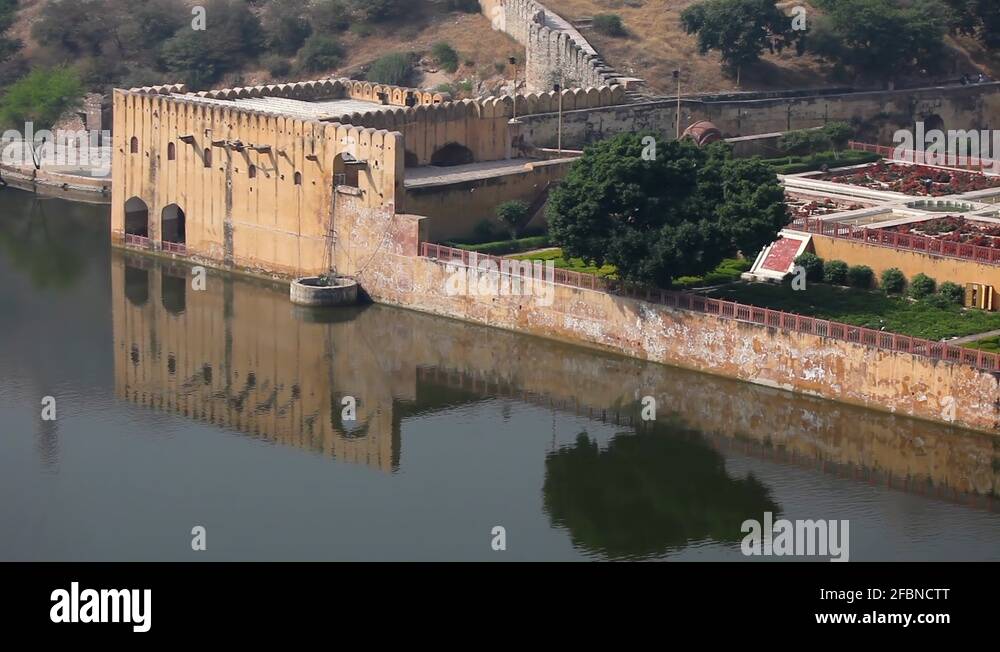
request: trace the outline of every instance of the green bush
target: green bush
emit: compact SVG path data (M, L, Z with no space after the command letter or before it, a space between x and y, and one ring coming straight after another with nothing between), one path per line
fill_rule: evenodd
M598 14L593 17L593 28L598 32L607 36L618 37L626 35L626 31L621 17L616 14Z
M950 303L954 304L963 305L965 301L965 290L959 285L952 282L944 282L939 287L937 293Z
M474 242L481 243L493 241L497 231L495 224L490 219L482 219L473 227L473 234Z
M261 59L261 66L268 71L272 78L277 79L287 78L291 71L292 67L290 62L287 58L277 54L269 54Z
M496 207L496 216L499 222L505 226L510 231L512 239L517 239L519 230L530 220L529 207L527 203L519 200L510 200L502 203Z
M865 289L871 288L874 282L874 271L870 267L862 265L856 265L850 267L847 272L847 279L850 286Z
M401 53L393 53L381 57L372 64L367 75L368 81L397 86L405 86L413 73L412 61L409 55Z
M375 32L375 28L371 25L367 23L352 23L349 28L350 32L362 38L370 37Z
M342 48L335 38L326 35L320 34L314 34L308 38L298 54L298 63L301 69L310 72L314 72L332 69L339 65L342 54Z
M918 273L910 281L909 295L915 299L922 299L934 294L936 287L936 281L932 278L922 273Z
M837 285L846 285L848 277L848 266L845 262L838 260L833 260L825 263L823 278L826 283Z
M65 111L73 107L81 100L84 90L76 74L64 68L38 69L11 85L0 100L0 124L15 126L20 129L24 129L24 123L28 121L35 123L35 130L51 127Z
M807 280L815 282L821 282L824 278L824 263L823 259L812 253L806 252L797 257L794 261L796 265L803 267L806 271L806 276Z
M499 256L528 251L547 247L551 244L548 236L534 236L524 238L484 243L472 245L462 244L458 244L457 247L466 250L486 254Z
M350 11L343 0L315 0L311 6L309 12L310 19L314 28L317 32L344 31L350 26Z
M906 286L906 279L902 272L897 268L889 268L882 272L880 279L881 283L881 288L888 293L902 293Z
M770 159L764 159L764 163L768 165L778 174L787 175L819 170L825 166L829 169L873 162L880 160L880 156L874 153L849 150L839 153L831 151L802 156L788 156Z
M450 73L455 73L459 65L459 60L458 53L446 42L441 41L435 44L432 49L432 54L436 62L445 70Z
M451 11L470 13L479 13L481 9L479 4L479 0L447 0L446 4L446 8Z

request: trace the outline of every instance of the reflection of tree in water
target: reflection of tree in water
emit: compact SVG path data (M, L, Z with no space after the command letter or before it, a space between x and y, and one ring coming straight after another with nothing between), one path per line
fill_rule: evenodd
M612 558L640 558L661 555L673 548L682 547L692 541L708 539L726 542L740 541L744 535L740 530L743 521L749 518L761 519L765 511L779 512L779 507L771 498L766 487L750 474L745 478L734 478L726 473L723 457L704 443L697 434L674 429L668 430L661 424L641 432L615 435L604 451L583 432L573 446L565 446L547 456L543 493L545 509L554 525L568 528L575 546Z
M91 257L103 234L91 224L81 224L85 220L97 219L94 206L67 210L68 203L57 200L44 200L25 193L4 192L0 199L0 246L13 266L27 273L36 289L52 288L64 290L73 287L87 266L89 250Z

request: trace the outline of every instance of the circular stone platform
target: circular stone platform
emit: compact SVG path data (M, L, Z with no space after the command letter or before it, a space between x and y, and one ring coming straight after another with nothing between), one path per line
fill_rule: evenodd
M336 277L330 280L331 285L326 284L318 277L305 277L292 282L290 288L290 299L294 304L309 306L350 306L357 304L358 292L358 285L355 280L344 277Z

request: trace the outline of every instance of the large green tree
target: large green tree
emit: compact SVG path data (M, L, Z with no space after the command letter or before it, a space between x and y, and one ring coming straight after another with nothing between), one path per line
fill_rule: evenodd
M35 124L35 129L50 128L66 110L78 104L82 98L84 90L76 75L65 68L37 69L10 86L0 100L0 124L13 126L23 130L25 122L30 121Z
M259 22L243 0L212 0L206 4L207 30L197 31L183 28L163 44L160 54L161 64L167 70L175 73L192 88L201 88L215 82L226 72L240 69L247 59L258 56L264 39Z
M715 268L726 257L738 251L751 256L773 240L788 220L783 192L774 172L757 159L732 159L728 147L721 142L702 149L689 140L656 143L655 160L650 160L649 140L639 134L622 134L589 147L581 158L575 162L563 182L551 194L547 214L551 236L568 257L579 257L598 265L613 264L622 280L668 287L673 279L685 275L700 275Z
M939 0L824 0L822 4L825 14L816 18L810 37L810 49L822 57L849 67L859 76L883 79L917 68L934 69L943 59L943 39L951 18L948 8Z
M681 22L686 32L697 35L699 52L703 54L718 50L726 67L738 75L741 67L756 62L764 49L769 47L769 41L773 36L782 44L796 40L798 34L792 30L791 19L777 8L773 0L705 0L686 9L681 13Z

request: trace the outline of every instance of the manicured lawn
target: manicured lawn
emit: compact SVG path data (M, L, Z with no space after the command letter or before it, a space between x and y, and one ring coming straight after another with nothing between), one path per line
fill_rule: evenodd
M682 289L718 285L738 281L742 273L747 271L752 267L753 261L739 258L727 258L713 271L703 276L685 276L675 279L673 283L673 289Z
M1000 337L993 337L962 345L966 348L980 350L995 353L1000 353Z
M511 258L522 260L530 260L553 261L556 268L569 270L587 274L595 274L600 277L615 278L616 268L610 264L599 268L591 265L587 265L582 259L576 258L567 260L563 256L562 250L558 248L549 250L540 252L511 256Z
M675 280L672 286L676 289L681 289L733 282L739 279L741 274L749 269L752 265L752 261L741 259L726 259L713 271L702 277L692 276L681 277ZM606 265L600 268L585 264L581 259L565 259L561 249L555 248L551 250L534 253L511 256L513 258L524 260L554 260L555 267L610 278L615 278L615 267L611 265Z
M714 297L808 316L933 340L940 340L947 337L960 337L1000 329L1000 313L964 309L958 306L941 308L922 301L917 303L905 298L889 296L877 291L867 291L812 283L804 291L795 291L790 286L761 283L740 283L706 293Z

